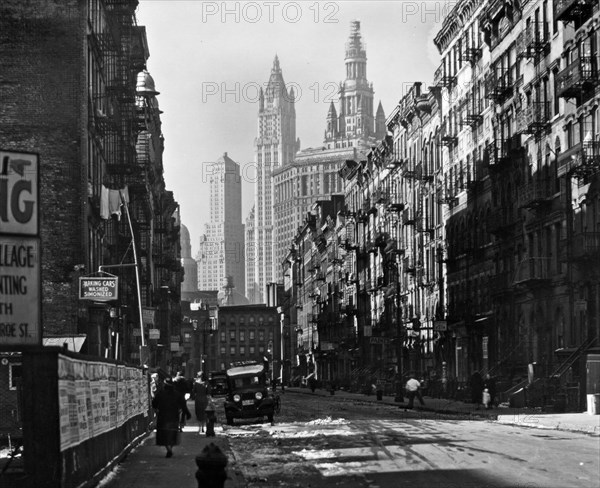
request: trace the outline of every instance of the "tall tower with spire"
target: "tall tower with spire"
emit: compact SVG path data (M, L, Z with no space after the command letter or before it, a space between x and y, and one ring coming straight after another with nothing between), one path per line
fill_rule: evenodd
M272 183L272 172L276 169L291 164L299 147L299 142L296 138L295 96L293 88L287 91L277 55L275 57L266 89L259 92L259 105L258 134L255 140L255 165L256 169L255 188L255 198L253 212L253 222L254 238L250 241L253 248L247 247L247 260L254 260L247 267L247 281L246 285L247 295L251 303L263 303L265 299L266 285L275 281L279 267L274 258L275 241L273 228L274 218L273 210L274 198L274 187Z
M372 146L385 137L386 133L385 115L380 102L375 116L373 109L374 90L372 85L367 79L366 49L361 37L359 21L352 21L350 28L350 36L346 43L345 64L346 80L340 84L338 105L331 101L327 112L323 146L305 149L297 153L292 164L274 169L272 182L275 190L274 211L275 261L280 267L294 244L293 240L298 229L303 223L316 201L330 200L332 195L344 195L344 185L339 173L346 160L363 160ZM280 272L277 276L277 281L282 283L283 277Z
M346 80L339 84L339 104L337 112L332 101L327 116L327 128L325 132L325 143L328 148L358 147L365 141L371 138L378 140L385 136L385 115L380 102L376 114L374 114L373 107L374 92L372 83L367 80L367 64L366 47L362 39L360 28L360 21L355 20L351 22L350 36L346 44L345 55Z

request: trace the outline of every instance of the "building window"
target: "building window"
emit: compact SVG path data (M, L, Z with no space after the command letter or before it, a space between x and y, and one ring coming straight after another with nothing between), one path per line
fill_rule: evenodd
M239 338L240 342L245 342L245 332L244 330L240 330L239 334Z
M245 346L240 346L239 350L239 354L242 356L246 355L245 354Z
M250 347L249 345L249 353L250 355L254 355L255 353L255 346L251 345Z
M234 346L230 346L230 355L233 356L236 354L236 347Z
M9 365L9 390L16 390L17 385L20 381L22 377L22 363L13 363Z
M221 331L220 334L220 341L222 342L226 342L226 333L225 331Z
M221 346L220 349L220 355L225 356L226 352L226 346Z
M231 341L235 342L236 340L236 331L232 330L231 330L229 334L230 336L230 341Z
M255 330L250 330L249 333L249 340L254 341L255 339Z
M259 330L258 334L258 338L260 342L263 342L265 339L265 331L263 330Z

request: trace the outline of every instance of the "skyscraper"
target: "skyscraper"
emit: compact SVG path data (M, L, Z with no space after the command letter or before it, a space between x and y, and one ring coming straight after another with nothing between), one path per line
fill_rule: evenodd
M357 147L370 139L379 140L385 136L385 115L380 102L376 113L373 112L373 102L374 94L373 85L367 80L367 61L365 45L363 44L360 29L360 21L356 20L351 22L351 31L346 46L345 57L346 79L339 87L339 98L337 111L332 101L327 116L327 127L325 133L325 144L328 149L348 147Z
M303 150L297 153L293 163L275 169L273 173L274 197L274 232L276 245L275 264L277 268L277 281L282 282L281 270L282 262L292 244L292 240L314 203L319 200L328 200L331 195L344 193L343 182L338 173L346 160L363 160L373 145L386 136L385 116L381 102L374 116L373 108L374 86L366 79L366 51L361 37L359 21L353 21L345 52L346 80L339 85L338 109L332 101L326 119L326 128L323 146Z
M225 153L213 163L205 163L208 169L210 192L210 221L205 226L205 234L201 237L199 251L197 259L198 265L198 284L200 290L220 290L232 282L235 289L241 295L245 295L244 264L244 227L241 216L241 181L239 164L234 161Z
M198 292L198 269L197 262L192 258L191 241L190 234L188 228L182 224L180 230L181 258L181 262L184 269L184 280L181 285L182 297L184 293L194 292Z
M248 297L252 303L264 303L266 286L268 283L276 281L276 272L279 267L274 258L275 241L273 232L274 190L272 183L272 172L276 169L290 164L299 148L299 140L296 139L295 96L293 88L287 91L277 55L275 57L266 89L259 92L259 108L258 135L255 141L255 154L256 176L254 191L253 226L254 232L248 244L247 252L248 260L253 260L248 269L247 280Z

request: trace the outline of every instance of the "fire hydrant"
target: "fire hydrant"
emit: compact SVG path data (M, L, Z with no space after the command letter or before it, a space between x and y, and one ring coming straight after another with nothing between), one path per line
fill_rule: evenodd
M200 455L196 456L196 463L198 467L196 474L198 488L223 488L227 478L227 474L225 468L228 462L227 458L217 445L212 442L204 448Z
M209 402L205 410L206 420L206 437L215 437L215 432L214 427L216 420L215 408L212 402Z

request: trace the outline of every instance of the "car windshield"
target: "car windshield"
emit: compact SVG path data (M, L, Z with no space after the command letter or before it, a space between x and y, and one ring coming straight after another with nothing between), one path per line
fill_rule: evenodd
M264 380L259 376L252 375L254 376L249 376L235 377L231 379L235 388L239 388L259 386L264 385Z

